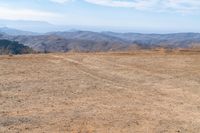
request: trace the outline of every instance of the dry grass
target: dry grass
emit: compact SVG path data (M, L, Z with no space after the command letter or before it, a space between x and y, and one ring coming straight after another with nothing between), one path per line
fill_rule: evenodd
M173 133L177 132L186 133L200 133L200 53L197 51L154 51L139 51L127 53L93 53L47 54L12 56L14 57L4 56L0 56L0 132L3 133L38 133L42 132L49 133L118 133Z

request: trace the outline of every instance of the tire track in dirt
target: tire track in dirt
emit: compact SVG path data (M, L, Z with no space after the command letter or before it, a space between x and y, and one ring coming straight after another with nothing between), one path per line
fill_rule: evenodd
M161 78L165 77L168 78L172 78L172 76L170 75L164 74L153 72L151 72L151 71L144 68L140 68L142 67L136 64L132 65L124 65L117 63L116 63L113 61L109 61L105 59L106 60L102 60L98 58L94 59L97 60L101 63L109 64L114 66L117 67L127 69L137 70L138 71L145 75L153 75L154 77Z
M177 82L181 82L179 83L185 84L185 88L186 86L190 88L191 84L192 85L194 86L194 85L198 86L199 83L191 80L180 78L182 79L177 78L173 75L165 74L161 73L146 69L147 68L143 68L136 64L132 65L134 66L128 65L118 64L118 63L113 61L109 61L105 59L105 60L97 58L95 58L95 61L99 61L99 63L110 64L110 65L125 69L129 69L136 70L143 74L147 76L151 75L152 76L155 78L157 78L165 80L172 80L172 79L176 81ZM166 86L170 83L166 82L168 83L164 83ZM200 93L200 91L197 92ZM178 85L177 87L179 88ZM191 91L190 89L189 91Z
M88 62L83 62L75 60L65 56L51 55L55 58L58 58L66 61L74 65L74 67L75 65L77 70L81 71L87 75L98 80L100 80L104 82L116 86L114 87L123 88L133 88L133 86L135 86L133 79L128 78L121 76L117 74L116 75L114 74L108 73L110 72L105 69L106 70L100 70L102 69L97 67L94 63ZM180 83L185 84L185 88L186 90L191 91L191 90L187 89L191 87L191 81L187 81L182 79L177 79L172 75L165 74L159 73L155 73L145 69L138 67L140 66L135 66L125 65L119 64L105 60L99 59L100 58L95 58L95 61L98 61L100 64L103 63L107 65L110 65L118 67L124 69L130 69L138 71L142 74L147 76L151 76L151 78L162 79L163 83L161 84L170 86L168 80L175 80L178 82L182 82ZM180 88L180 87L177 83L176 87L181 89L185 89L184 88ZM195 85L194 83L193 87ZM197 83L196 84L197 86Z
M75 60L68 57L66 57L55 55L51 55L55 58L61 59L68 62L72 64L76 67L76 69L84 73L89 76L98 80L100 80L114 86L122 89L123 87L123 89L128 88L133 88L133 86L128 84L132 84L126 80L128 79L124 79L118 76L118 77L112 75L112 77L101 73L101 74L97 72L97 70L95 66L96 65L91 65L87 64L87 65L78 61Z

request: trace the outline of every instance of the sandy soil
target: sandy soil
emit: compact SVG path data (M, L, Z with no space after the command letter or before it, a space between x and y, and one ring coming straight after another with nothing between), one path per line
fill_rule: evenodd
M82 133L177 133L200 133L200 53L167 53L169 54L150 52L143 52L139 53L104 53L88 54L75 53L67 54L47 54L12 56L14 57L0 56L0 133Z

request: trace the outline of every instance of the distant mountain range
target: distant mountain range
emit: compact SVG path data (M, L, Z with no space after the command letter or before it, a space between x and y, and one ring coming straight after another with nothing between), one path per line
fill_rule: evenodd
M32 48L35 50L42 52L57 52L80 51L121 51L139 49L163 48L187 48L200 47L200 33L185 33L163 34L150 34L128 33L102 32L80 31L72 30L74 31L58 32L51 32L43 34L39 34L30 32L22 31L6 28L0 28L0 39L7 39L12 41L16 41Z
M8 20L0 19L0 27L8 27L12 29L19 29L23 31L27 31L34 32L43 33L51 31L55 31L60 30L64 28L63 26L59 26L51 24L47 22L40 21L36 21L22 20Z
M48 22L43 21L39 21L23 20L12 20L0 19L0 27L7 27L13 29L19 29L23 31L26 31L38 33L43 33L55 31L68 31L75 28L78 29L82 30L97 31L101 31L101 30L106 27L89 26L75 25L60 25L52 24Z
M35 35L39 35L39 33L37 33L26 31L19 30L6 27L2 27L1 29L0 27L0 33L4 33L12 36L25 35L26 36Z

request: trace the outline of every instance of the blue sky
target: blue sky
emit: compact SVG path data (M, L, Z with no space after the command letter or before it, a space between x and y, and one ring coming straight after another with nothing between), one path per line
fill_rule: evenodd
M0 0L0 19L23 20L29 20L46 21L58 25L78 25L100 27L107 27L111 27L125 30L130 29L134 32L134 30L138 32L200 32L200 0Z

